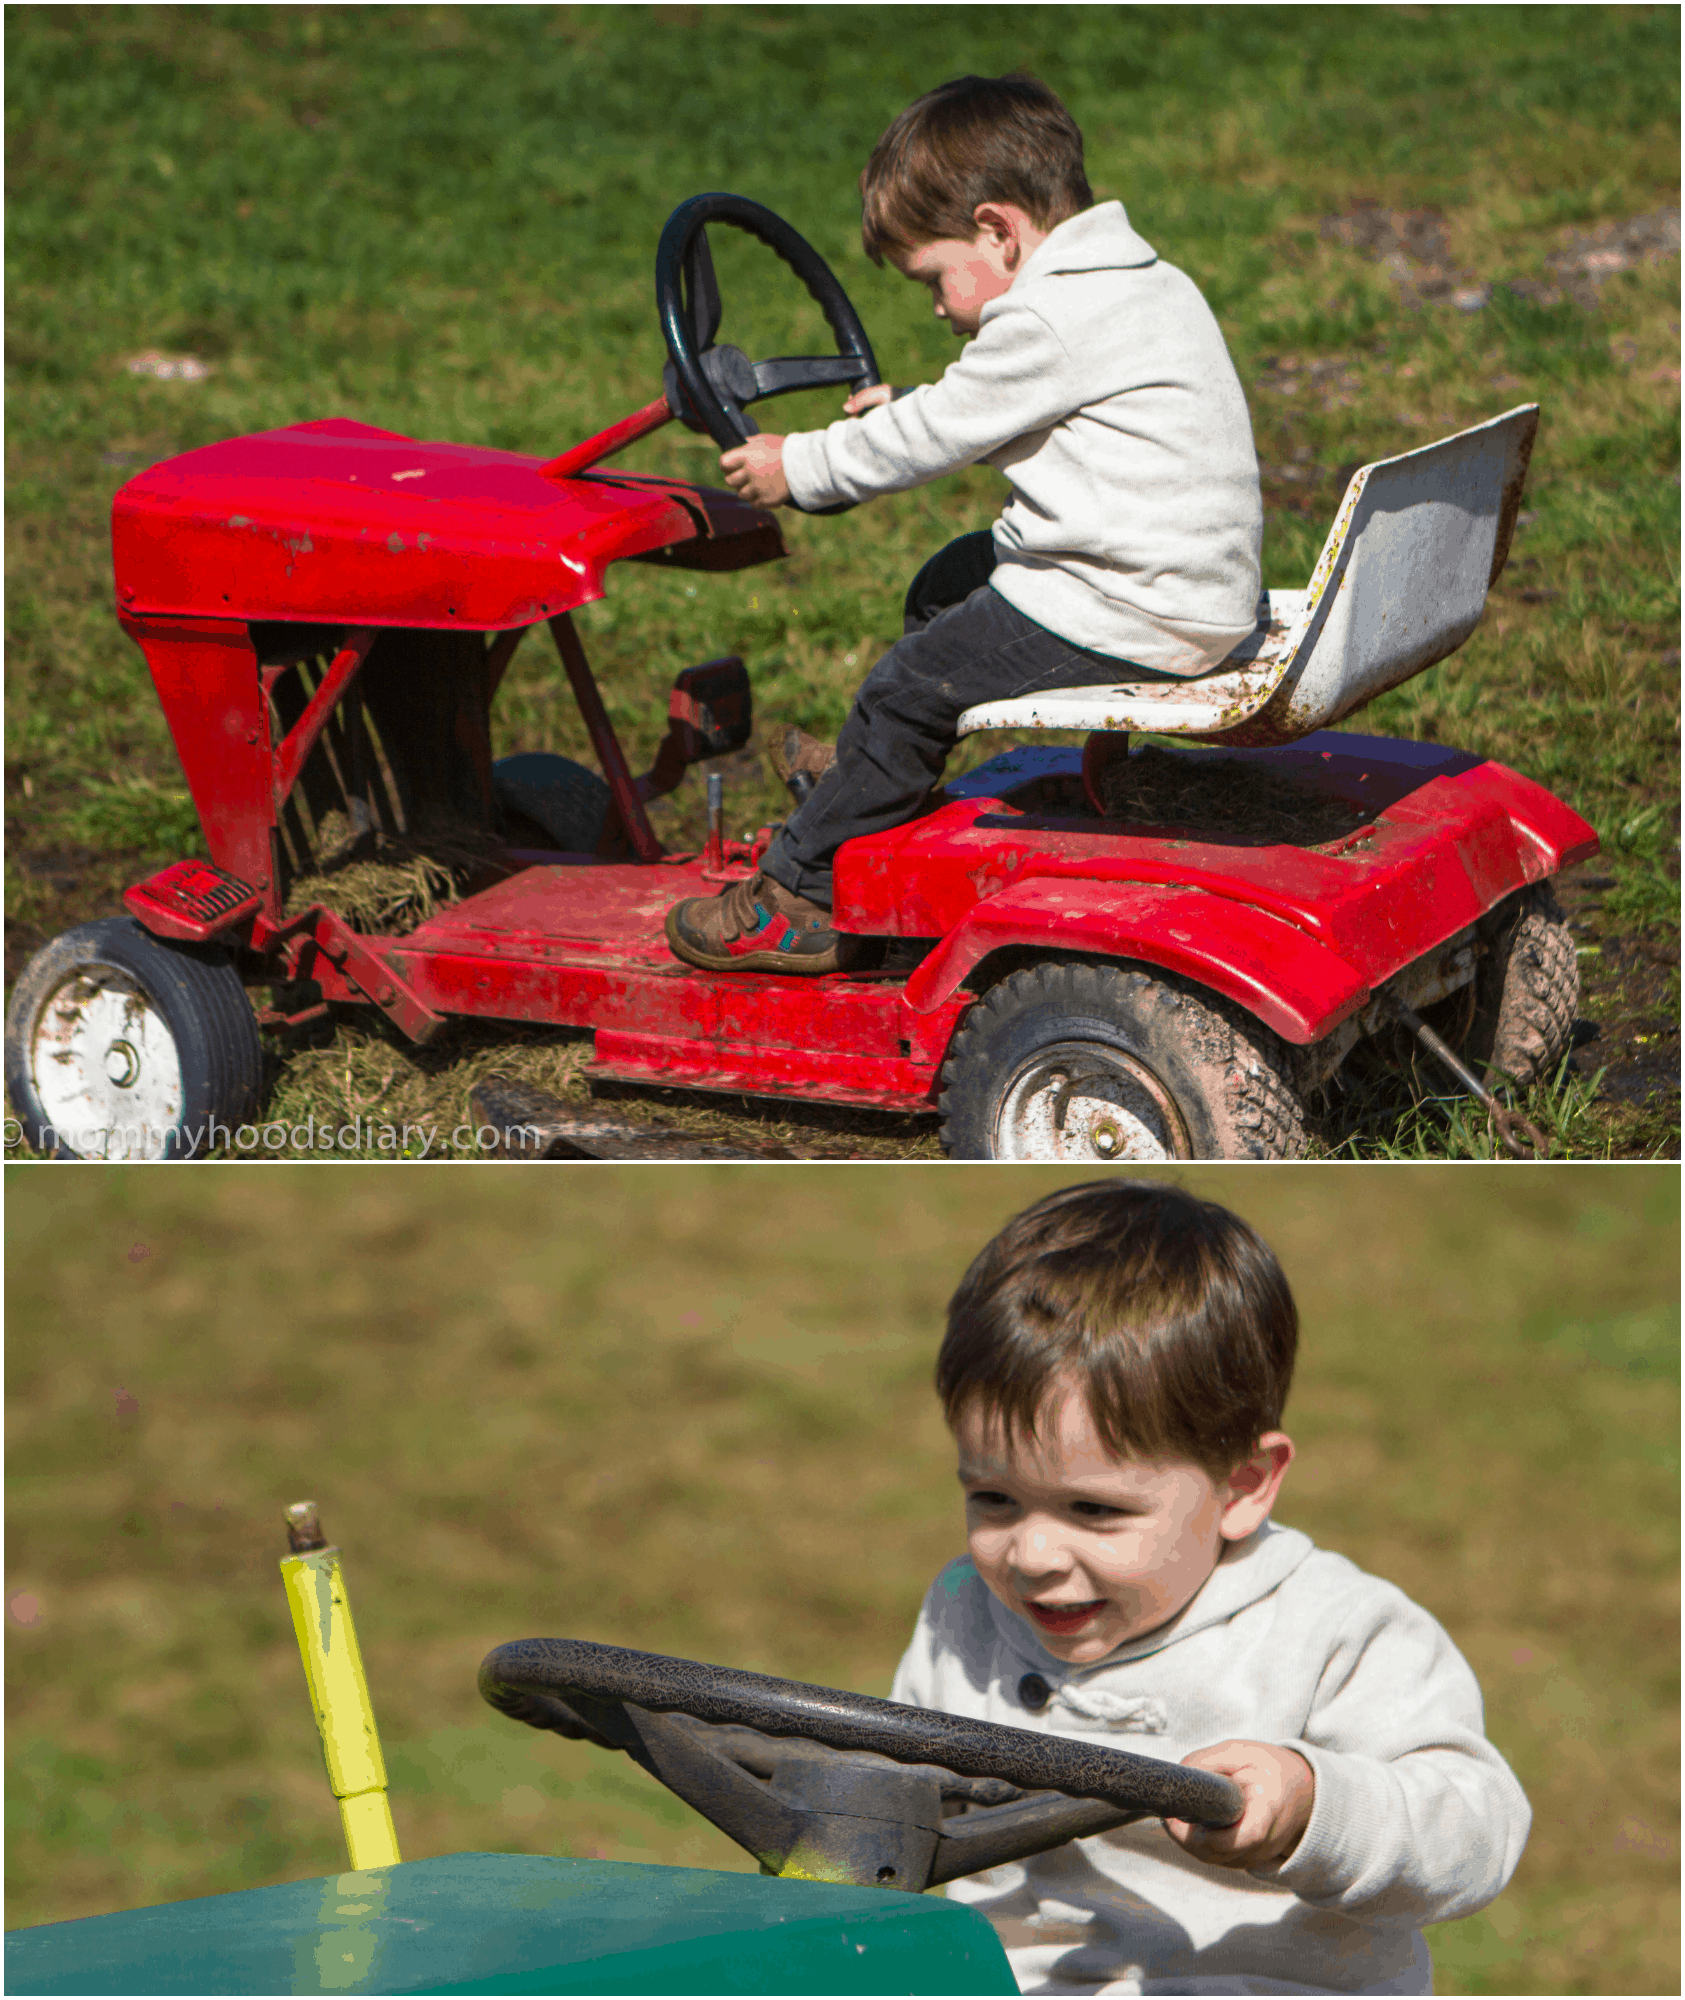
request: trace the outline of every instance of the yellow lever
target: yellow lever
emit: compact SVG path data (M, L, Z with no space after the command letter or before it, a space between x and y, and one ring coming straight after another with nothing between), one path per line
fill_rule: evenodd
M332 1790L338 1803L351 1866L355 1870L383 1867L401 1860L386 1790L387 1778L340 1564L340 1549L326 1545L314 1502L301 1502L285 1510L291 1552L280 1564Z

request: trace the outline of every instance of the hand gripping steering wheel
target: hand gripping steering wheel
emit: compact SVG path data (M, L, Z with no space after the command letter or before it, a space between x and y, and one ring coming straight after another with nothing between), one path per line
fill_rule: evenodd
M704 193L679 204L663 228L655 260L658 309L670 360L666 373L668 406L689 429L706 430L723 451L742 443L759 429L745 411L749 403L807 388L845 382L859 389L881 381L869 339L839 282L811 245L776 214L756 202L728 193ZM755 362L734 345L715 343L723 311L705 229L713 221L745 230L766 245L795 272L822 311L836 341L837 355L784 357ZM850 503L810 511L828 514L843 511Z
M647 1653L565 1639L531 1639L498 1647L481 1663L479 1691L492 1706L528 1725L626 1752L777 1875L900 1888L914 1892L1140 1818L1171 1817L1209 1826L1230 1825L1242 1811L1239 1788L1219 1775L1074 1740L932 1712L876 1698Z

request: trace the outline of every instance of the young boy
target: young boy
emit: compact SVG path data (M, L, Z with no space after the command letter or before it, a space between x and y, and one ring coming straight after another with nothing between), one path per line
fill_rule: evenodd
M947 1893L982 1907L1000 1931L1025 1993L1430 1993L1432 1964L1419 1926L1474 1912L1501 1892L1519 1860L1531 1819L1520 1785L1484 1736L1480 1691L1468 1666L1436 1621L1392 1586L1268 1519L1295 1449L1279 1425L1297 1348L1297 1311L1274 1255L1238 1217L1170 1186L1116 1180L1062 1189L1012 1220L976 1259L952 1300L936 1381L958 1448L970 1550L936 1579L894 1683L893 1698L925 1708L1096 1741L1229 1775L1245 1795L1242 1819L1218 1831L1144 1820L954 1884Z
M861 176L864 249L930 290L934 313L970 344L938 382L903 392L872 388L848 399L850 417L816 433L758 435L721 457L728 483L753 504L819 506L907 489L961 467L987 461L1006 476L1013 494L992 531L959 537L923 567L906 596L904 637L878 662L861 689L834 751L790 731L783 759L819 780L770 847L755 878L671 909L666 933L677 956L707 968L823 973L847 967L859 946L831 926L831 860L844 841L913 818L938 780L964 708L1050 689L1193 675L1215 667L1254 626L1260 584L1261 496L1246 402L1216 322L1196 286L1134 232L1120 202L1093 203L1078 128L1053 92L1027 76L963 77L926 94L889 126Z

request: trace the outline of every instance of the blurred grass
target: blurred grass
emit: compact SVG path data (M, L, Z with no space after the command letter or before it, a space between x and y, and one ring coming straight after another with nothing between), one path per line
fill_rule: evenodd
M455 1174L13 1169L7 1184L9 1923L25 1924L334 1871L341 1851L275 1564L286 1503L312 1496L346 1559L406 1856L489 1848L747 1868L749 1859L625 1762L494 1719L475 1696L476 1662L501 1640L555 1632L884 1693L928 1580L963 1541L946 1440L928 1381L946 1298L971 1255L1007 1215L1071 1176L1056 1169L806 1167ZM1489 1730L1534 1800L1535 1832L1513 1887L1487 1912L1433 1933L1441 1993L1676 1991L1678 1172L1568 1166L1530 1172L1342 1166L1190 1169L1176 1177L1246 1214L1278 1249L1300 1302L1306 1335L1288 1426L1301 1446L1280 1517L1398 1584L1443 1620L1483 1682Z
M1064 94L1084 128L1096 196L1123 198L1144 235L1206 288L1248 390L1266 483L1265 581L1302 587L1350 468L1534 399L1545 409L1521 531L1483 627L1459 655L1363 711L1354 727L1447 741L1500 758L1557 790L1600 828L1608 861L1604 918L1674 945L1678 902L1678 263L1611 276L1593 306L1521 296L1568 233L1678 202L1678 13L1665 8L165 8L15 8L8 18L7 793L14 841L50 853L174 856L191 828L174 756L140 659L111 618L107 508L137 466L233 434L338 413L408 433L550 452L649 399L663 356L650 293L654 242L667 212L698 189L729 186L785 213L844 278L891 380L932 379L955 351L918 292L859 252L855 176L885 122L941 76L1028 66ZM622 567L580 624L635 767L651 755L677 668L731 650L749 659L759 713L831 733L876 654L898 632L903 586L934 546L993 517L1003 485L985 468L821 522L788 516L789 561L719 578ZM1389 272L1318 227L1357 200L1440 211L1458 270L1494 286L1482 312L1402 297ZM727 336L757 352L796 352L822 335L815 309L756 244L716 231ZM544 633L523 643L499 697L497 748L590 752ZM713 447L671 426L624 457L626 466L717 478ZM727 805L734 832L780 814L783 794L766 771L734 774ZM133 377L122 360L145 348L200 354L215 371L201 383ZM39 878L11 870L7 912L27 938L53 924ZM703 799L696 773L657 816L668 839L697 836ZM787 398L767 420L789 430L830 420L834 396ZM1653 1118L1620 1145L1649 1152L1674 1141ZM331 1065L362 1059L363 1028L344 1026ZM342 1110L317 1081L299 1078L291 1099ZM954 759L962 770L1002 746L976 737Z

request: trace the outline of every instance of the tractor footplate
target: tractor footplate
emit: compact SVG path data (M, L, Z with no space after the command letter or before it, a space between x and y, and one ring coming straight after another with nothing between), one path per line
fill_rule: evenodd
M172 864L124 892L123 901L127 911L151 933L187 942L204 943L256 914L261 902L261 891L224 870L201 860L184 860Z

